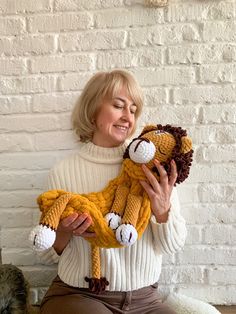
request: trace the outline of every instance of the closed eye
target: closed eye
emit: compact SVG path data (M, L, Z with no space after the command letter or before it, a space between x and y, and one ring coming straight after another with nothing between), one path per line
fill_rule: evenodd
M118 104L114 104L114 107L118 109L123 109L125 107L122 105Z
M125 108L125 105L128 109L129 108L130 113L134 115L136 113L137 107L135 104L135 103L128 104L126 100L120 97L114 97L115 101L114 105L117 109L121 109Z
M167 154L163 152L160 147L158 147L158 151L163 155L165 155Z
M114 107L117 109L123 110L125 107L124 105L120 104L114 104ZM137 107L135 106L133 106L129 109L131 114L135 114L137 109Z
M130 110L131 115L132 114L135 114L137 109L136 105L135 107L134 105Z

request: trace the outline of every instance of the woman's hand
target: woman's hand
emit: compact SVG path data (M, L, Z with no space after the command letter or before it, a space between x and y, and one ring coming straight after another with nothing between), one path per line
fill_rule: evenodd
M158 182L152 172L144 165L142 165L142 169L148 181L141 180L140 182L144 189L148 195L151 203L151 209L156 219L159 223L163 223L167 221L168 217L168 213L170 208L170 199L171 195L175 182L177 178L177 169L176 164L174 160L171 161L171 171L169 179L167 173L158 160L154 159L154 163L160 175L160 182Z
M73 235L85 237L96 237L95 233L88 232L87 230L90 226L92 223L92 219L88 214L84 213L74 213L69 216L63 219L60 223L56 232L56 239L53 245L53 246L55 250L59 256L61 254Z

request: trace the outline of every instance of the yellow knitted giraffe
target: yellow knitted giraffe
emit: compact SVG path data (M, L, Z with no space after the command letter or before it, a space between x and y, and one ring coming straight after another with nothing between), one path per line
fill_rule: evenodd
M140 180L147 180L140 165L145 163L147 167L153 171L157 179L160 179L153 161L157 158L165 167L168 174L170 173L170 163L171 159L175 160L178 172L178 177L176 183L180 183L187 178L192 159L192 143L185 130L168 125L164 126L160 125L150 125L145 127L139 137L134 139L128 147L124 155L124 159L120 173L115 179L111 180L107 186L100 192L85 194L78 194L60 190L50 190L40 195L37 200L42 214L40 220L40 225L34 228L29 236L35 250L44 250L52 246L55 240L55 232L61 219L65 218L74 212L87 213L91 216L93 223L89 230L96 233L96 238L85 238L91 243L92 253L92 277L84 279L89 282L89 288L95 292L101 292L109 284L105 278L100 275L100 261L99 248L116 248L133 244L137 239L141 237L149 221L151 213L150 202L146 193L140 184Z

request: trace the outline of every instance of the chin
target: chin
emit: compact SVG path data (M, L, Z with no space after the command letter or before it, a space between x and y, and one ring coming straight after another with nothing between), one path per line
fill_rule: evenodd
M119 134L118 136L114 136L113 138L115 142L116 141L122 143L123 143L129 138L130 134L126 134L128 133L124 134Z
M115 140L115 137L113 141L114 145L119 146L123 144L126 140L128 137L126 136L124 136L122 137L116 138Z

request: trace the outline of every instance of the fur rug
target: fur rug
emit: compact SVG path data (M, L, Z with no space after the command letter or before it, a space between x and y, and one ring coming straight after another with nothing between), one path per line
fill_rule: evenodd
M28 283L25 279L21 270L13 265L0 265L0 313L7 314L22 314L37 313L38 309L33 310L33 308L29 304L29 287ZM172 293L167 298L164 302L166 304L171 308L176 311L177 314L221 314L216 308L209 304L205 302L180 294Z
M191 297L176 293L171 293L164 302L166 304L171 308L176 311L177 314L221 314L215 307L207 303Z
M29 295L29 286L27 281L26 281L22 272L20 269L13 265L7 264L0 265L0 313L5 314L30 314Z

